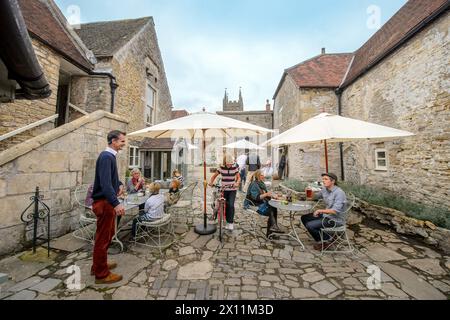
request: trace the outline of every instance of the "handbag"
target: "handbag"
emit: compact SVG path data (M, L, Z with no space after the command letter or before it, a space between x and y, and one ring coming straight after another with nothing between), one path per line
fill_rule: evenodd
M264 216L268 216L269 214L270 206L265 200L263 203L259 205L257 212L261 215Z

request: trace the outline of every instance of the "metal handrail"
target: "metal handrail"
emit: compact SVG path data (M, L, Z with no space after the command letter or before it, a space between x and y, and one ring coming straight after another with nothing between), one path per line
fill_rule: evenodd
M48 122L52 121L58 118L59 117L58 113L47 118L37 121L26 126L7 133L3 135L0 136L0 141L2 141L15 136L23 132L27 131L44 124Z

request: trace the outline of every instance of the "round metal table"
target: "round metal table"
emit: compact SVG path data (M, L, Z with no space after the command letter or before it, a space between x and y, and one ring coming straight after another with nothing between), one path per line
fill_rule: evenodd
M299 237L294 224L296 214L297 215L304 215L309 213L313 206L313 202L305 201L299 201L294 203L290 203L286 205L282 201L278 200L269 200L269 205L280 210L289 212L290 222L291 231L287 234L278 234L278 236L287 236L293 239L298 242L301 246L304 251L305 247Z

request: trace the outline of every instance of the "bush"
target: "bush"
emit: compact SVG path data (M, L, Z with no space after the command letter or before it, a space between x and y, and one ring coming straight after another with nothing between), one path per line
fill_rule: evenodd
M342 182L338 185L346 192L351 192L358 198L371 204L394 209L400 211L413 218L421 220L429 221L442 228L450 229L450 212L447 208L434 207L427 205L416 203L392 193L387 192L374 187L353 184L346 182ZM299 192L303 192L308 184L308 183L294 179L290 179L284 183L285 186Z

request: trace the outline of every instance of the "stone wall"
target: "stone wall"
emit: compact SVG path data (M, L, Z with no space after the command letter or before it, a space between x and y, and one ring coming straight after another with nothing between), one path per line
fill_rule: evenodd
M93 182L95 174L95 163L99 153L107 147L106 134L113 129L127 130L127 122L118 116L101 111L97 111L65 125L47 132L0 153L0 240L0 255L20 250L27 246L33 234L25 231L25 226L20 220L21 213L28 205L35 189L38 185L51 211L51 236L55 237L66 233L77 227L79 217L79 213L74 203L74 193L76 186L89 184ZM124 179L127 162L126 154L119 155L119 167L120 177Z
M12 103L0 103L0 135L2 135L53 115L56 113L56 102L58 89L60 62L60 57L51 49L34 39L32 39L32 44L39 62L52 91L52 95L48 98L34 101L24 100L17 100ZM22 133L13 137L0 142L0 151L6 150L10 147L27 140L42 133L54 128L54 122L49 122L39 127Z
M70 102L79 108L89 113L91 113L97 110L102 110L110 112L111 108L111 94L110 81L109 77L104 76L74 76L71 81L70 94ZM72 121L82 116L80 113L71 108L69 110L69 121Z
M449 32L450 24L449 13L447 13L410 40L394 53L346 89L342 95L343 115L392 127L413 132L416 136L379 144L359 143L345 144L345 169L346 179L357 184L372 185L390 190L397 194L427 204L450 208L450 86L449 77L450 39ZM386 147L388 154L388 171L375 171L375 149L379 147Z
M217 112L217 114L223 116L258 126L269 129L273 130L273 112L269 111L243 111L241 112ZM256 136L250 136L250 141L254 143L259 145L270 139L273 135L270 133L266 135ZM263 162L264 161L271 157L271 150L269 147L267 150L263 150L259 151L259 154ZM244 138L246 137L239 137L239 139Z
M115 113L131 121L129 127L130 132L142 129L146 126L144 115L146 103L146 87L148 82L157 92L156 123L160 123L171 119L172 101L167 81L163 62L160 51L153 21L152 21L141 31L124 47L117 52L112 60L111 65L119 87L116 93L116 109Z
M323 112L327 112L333 114L337 114L338 101L334 90L330 89L311 89L303 88L299 89L288 74L275 100L275 128L280 130L281 133ZM311 144L299 144L289 146L287 155L289 170L289 177L306 181L311 180L316 180L320 177L320 173L325 172L325 159L324 144L318 143ZM336 173L339 177L341 171L340 164L339 150L337 144L328 144L329 171Z

